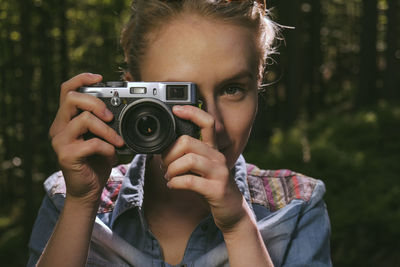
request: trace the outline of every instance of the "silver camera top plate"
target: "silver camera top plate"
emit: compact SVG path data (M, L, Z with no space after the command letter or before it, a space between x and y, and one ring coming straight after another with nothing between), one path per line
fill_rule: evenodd
M105 84L96 84L92 86L81 87L78 92L81 92L103 98L114 98L116 95L120 98L154 98L168 104L192 104L197 103L196 84L189 82L108 82Z

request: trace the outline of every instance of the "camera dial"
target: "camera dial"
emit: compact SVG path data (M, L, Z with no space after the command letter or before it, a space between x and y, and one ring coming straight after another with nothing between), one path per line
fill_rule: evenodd
M121 100L119 96L118 91L115 91L113 96L110 101L111 105L115 107L117 107L121 104Z

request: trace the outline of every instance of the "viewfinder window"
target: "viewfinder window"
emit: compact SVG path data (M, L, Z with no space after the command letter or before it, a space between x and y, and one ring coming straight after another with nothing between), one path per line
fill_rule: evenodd
M187 100L188 96L188 86L186 85L167 85L167 100Z

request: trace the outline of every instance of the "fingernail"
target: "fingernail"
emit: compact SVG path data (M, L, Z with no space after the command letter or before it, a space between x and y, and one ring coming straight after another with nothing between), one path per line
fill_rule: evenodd
M113 114L110 110L106 109L105 108L104 114L106 118L110 118L113 117Z
M165 173L164 178L169 181L170 179L170 177L168 173Z
M174 111L179 111L183 110L183 106L176 105L173 107Z
M92 77L98 79L96 78L100 78L103 76L99 74L90 73L90 74Z
M122 137L117 134L116 137L116 142L122 144L124 144L124 141Z

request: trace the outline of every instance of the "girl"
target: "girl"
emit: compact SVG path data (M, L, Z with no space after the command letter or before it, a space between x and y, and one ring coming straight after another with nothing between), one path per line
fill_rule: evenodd
M76 92L77 88L102 81L102 76L86 73L77 76L61 85L60 108L49 132L62 170L45 181L46 195L33 230L30 245L31 253L28 265L49 266L161 266L308 266L330 265L329 248L329 221L323 200L324 186L322 182L286 170L276 171L265 171L246 163L241 155L247 142L257 110L257 93L261 84L265 61L271 50L276 28L266 15L265 6L256 1L190 0L172 1L150 0L135 0L133 4L131 18L123 32L121 40L128 68L124 79L131 81L189 81L197 84L204 107L200 109L192 106L175 106L172 113L195 124L201 129L201 140L184 135L180 137L161 155L137 155L130 164L112 168L115 156L115 147L122 147L125 141L105 123L114 118L102 101L93 96ZM99 137L86 140L81 135L90 132Z

